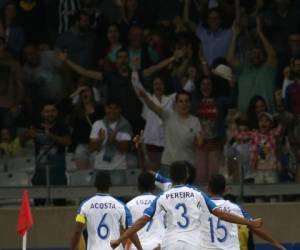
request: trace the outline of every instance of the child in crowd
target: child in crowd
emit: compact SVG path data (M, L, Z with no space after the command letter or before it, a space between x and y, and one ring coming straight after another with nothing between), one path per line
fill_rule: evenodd
M278 175L279 163L277 157L277 137L281 134L282 128L279 124L279 126L273 129L274 123L273 116L266 112L261 112L258 116L258 129L242 132L236 131L234 137L239 140L243 140L250 139L251 147L251 155L250 162L251 166L254 171L254 179L255 183L276 183L278 180Z
M2 155L13 157L20 156L22 153L22 148L21 143L19 137L15 136L14 135L13 131L10 131L12 130L7 128L3 128L2 127L1 132L0 151Z
M251 147L251 143L249 138L243 139L238 139L232 138L233 135L229 133L229 138L228 142L225 146L225 158L227 163L228 171L229 175L233 181L239 181L241 177L241 171L243 171L243 181L249 182L253 182L253 171L250 165ZM249 125L247 117L242 115L239 115L233 119L230 130L241 132L245 132L249 131Z

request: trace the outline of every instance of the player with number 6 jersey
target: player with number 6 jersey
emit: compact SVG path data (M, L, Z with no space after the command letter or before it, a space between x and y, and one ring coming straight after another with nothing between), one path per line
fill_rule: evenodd
M96 177L96 184L97 188L100 193L96 193L96 195L83 202L78 211L76 218L76 224L71 243L71 249L73 250L77 249L78 244L82 230L86 226L88 234L87 250L111 250L110 244L110 240L120 237L120 228L127 229L132 223L131 214L127 207L122 203L108 194L108 190L110 185L110 174L106 171L99 171ZM142 249L136 233L131 240L136 245L138 250ZM123 250L122 245L117 250Z

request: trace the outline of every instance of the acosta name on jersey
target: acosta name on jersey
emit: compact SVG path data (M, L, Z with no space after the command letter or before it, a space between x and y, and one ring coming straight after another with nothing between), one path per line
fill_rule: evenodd
M194 193L192 192L177 192L175 193L170 193L166 194L166 199L184 198L190 198L194 197Z
M92 210L92 208L97 209L114 209L116 208L114 203L92 203L90 207Z

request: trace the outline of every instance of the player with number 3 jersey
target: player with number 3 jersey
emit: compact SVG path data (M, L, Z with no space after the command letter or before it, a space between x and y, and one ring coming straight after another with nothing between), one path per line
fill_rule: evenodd
M116 240L111 241L111 245L114 250L120 243L142 228L155 216L163 211L166 213L166 233L162 241L161 249L166 250L198 250L200 246L200 242L199 232L202 222L202 216L210 212L216 216L230 222L248 225L252 227L260 227L262 223L261 219L248 220L239 216L225 212L220 209L203 193L191 187L184 185L187 180L186 162L173 162L170 167L170 175L173 186L170 190L160 195L154 200L149 208L145 210L144 215L138 220Z

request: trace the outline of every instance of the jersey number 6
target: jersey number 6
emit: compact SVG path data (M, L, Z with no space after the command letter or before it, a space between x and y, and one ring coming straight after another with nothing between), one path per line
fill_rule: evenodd
M98 226L97 231L98 236L103 240L107 239L107 238L109 234L109 228L105 223L105 219L107 215L107 213L105 213L102 218Z

